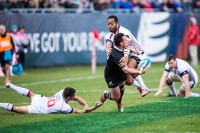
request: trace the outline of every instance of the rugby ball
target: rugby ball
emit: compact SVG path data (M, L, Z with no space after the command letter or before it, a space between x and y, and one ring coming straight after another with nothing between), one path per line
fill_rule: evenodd
M19 75L23 73L23 67L21 63L17 63L19 64L16 64L12 66L12 70L13 74Z
M151 60L149 58L145 58L143 59L139 62L138 67L139 70L143 69L148 68L151 66Z

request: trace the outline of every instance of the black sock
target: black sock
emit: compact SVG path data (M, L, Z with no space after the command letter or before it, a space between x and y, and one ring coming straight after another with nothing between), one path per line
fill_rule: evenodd
M120 104L122 100L122 98L124 94L124 88L122 88L124 87L120 88L120 95L121 93L120 99L116 102Z
M114 100L111 98L111 94L109 93L105 93L104 96L105 97L109 99L110 100Z

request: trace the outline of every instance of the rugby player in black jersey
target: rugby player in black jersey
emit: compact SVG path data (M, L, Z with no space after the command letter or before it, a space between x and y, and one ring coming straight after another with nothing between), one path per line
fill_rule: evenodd
M134 74L138 74L140 75L145 73L148 69L148 68L141 71L137 71L139 70L129 68L127 65L123 66L120 65L121 58L125 57L124 56L124 52L123 51L128 42L124 34L123 33L119 33L114 36L114 42L115 44L111 51L111 52L107 59L107 63L104 72L104 77L108 86L108 87L110 90L110 92L104 91L100 99L101 102L104 103L106 99L114 100L117 103L119 112L123 112L122 99L125 81L128 78L134 78L130 75Z

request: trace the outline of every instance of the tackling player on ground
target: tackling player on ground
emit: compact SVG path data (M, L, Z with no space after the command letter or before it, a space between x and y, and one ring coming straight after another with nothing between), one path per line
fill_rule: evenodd
M70 87L66 87L66 88L61 90L51 97L46 97L42 95L34 93L28 89L17 86L7 81L5 84L5 86L14 90L20 94L28 97L31 99L31 103L30 105L20 106L16 106L12 104L8 103L0 103L0 108L10 111L26 114L42 114L61 113L67 113L65 114L72 113L88 113L96 109L102 105L101 103L96 103L93 107L89 107L85 100L80 97L76 95L75 96L76 91L75 89ZM81 110L79 109L70 107L69 102L72 101L72 100L77 102L85 108Z

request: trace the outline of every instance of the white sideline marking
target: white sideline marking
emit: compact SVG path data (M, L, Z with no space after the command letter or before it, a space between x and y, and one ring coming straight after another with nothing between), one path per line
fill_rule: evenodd
M52 80L44 81L36 82L28 83L16 84L19 86L25 86L36 85L47 84L60 83L73 81L88 80L100 78L102 78L102 76L88 76L90 77L85 77L71 78L62 79L56 80ZM6 88L4 86L0 86L0 88Z
M166 101L153 101L153 102L166 103L173 103L175 101L168 101L164 100Z

